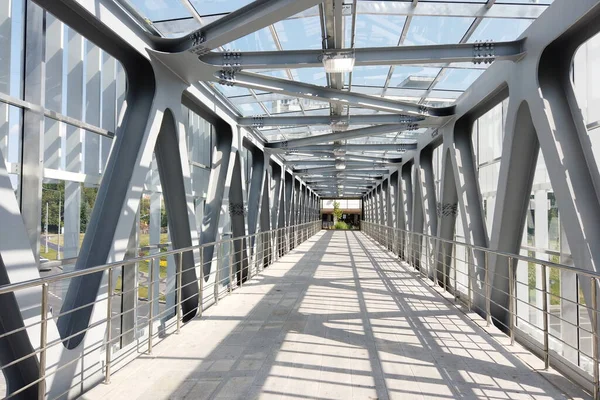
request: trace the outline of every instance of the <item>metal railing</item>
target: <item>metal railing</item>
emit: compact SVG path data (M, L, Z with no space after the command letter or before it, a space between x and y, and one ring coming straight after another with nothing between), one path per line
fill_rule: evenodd
M203 245L165 251L145 256L93 267L83 270L62 273L38 279L0 286L0 295L13 294L18 295L20 291L41 288L40 307L33 307L40 313L35 322L1 334L0 339L29 330L39 331L39 347L32 343L34 351L0 367L1 371L36 356L39 367L39 378L7 394L7 398L23 395L37 388L37 399L50 398L46 386L46 379L88 356L92 351L105 349L104 356L97 360L98 371L86 370L86 377L95 375L110 384L112 366L122 349L119 345L125 336L132 334L136 336L132 341L137 350L142 345L148 354L152 353L154 337L165 337L165 324L178 334L184 321L194 316L182 314L182 304L189 298L182 298L182 289L189 285L198 285L199 307L188 312L200 317L206 308L218 304L219 299L243 285L271 264L319 231L321 227L321 220L301 224L239 237L233 237ZM105 297L100 293L92 303L52 315L50 302L60 297L51 291L64 289L72 278L100 273L107 275ZM57 318L102 303L106 303L106 317L91 322L87 328L72 334L68 337L48 339L48 324ZM47 369L48 351L70 339L87 333L94 328L106 329L104 336L94 349L86 348L80 351L79 357L61 365L53 365L51 369ZM182 284L184 256L187 252L193 254L197 280ZM134 268L137 275L142 265L148 272L131 288L124 289L123 278L126 268ZM145 314L142 318L135 319L134 326L125 331L115 328L125 315L131 312ZM127 294L133 294L136 300L134 307L124 310L120 306L115 313L115 302L122 301ZM169 256L175 256L175 270L170 274L164 270L160 260ZM52 398L63 397L71 393L79 382L69 382L67 391L52 396ZM208 275L204 276L204 265L215 266ZM213 250L211 260L204 256L210 246ZM162 322L162 334L156 329ZM135 357L141 354L137 351Z
M598 296L598 282L600 274L547 260L490 250L486 248L383 225L362 221L362 231L416 269L420 276L429 280L434 287L447 291L453 295L454 302L476 312L486 319L488 327L493 323L509 336L512 344L516 341L543 359L546 370L550 365L570 377L583 387L592 392L594 399L599 399ZM563 285L575 285L566 292ZM588 293L589 305L585 300L584 292Z

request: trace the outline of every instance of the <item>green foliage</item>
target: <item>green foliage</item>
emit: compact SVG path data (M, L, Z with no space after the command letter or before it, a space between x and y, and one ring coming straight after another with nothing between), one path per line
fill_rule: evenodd
M58 227L60 221L60 226L64 226L65 181L61 181L57 183L46 183L42 185L42 198L41 221L43 229L45 229L46 219L46 211L48 211L48 231L51 233L58 233ZM81 195L80 216L80 232L85 233L92 210L95 203L98 191L98 187L82 187Z
M58 183L42 184L42 201L41 220L42 226L45 226L46 220L46 209L48 209L48 218L49 232L57 233L58 226L60 221L61 227L63 222L62 212L64 200L64 182Z
M340 208L340 204L338 201L334 201L333 206L334 207L333 212L334 217L336 221L338 221L342 218L343 214L343 212Z
M141 200L140 207L140 221L141 225L149 226L150 218L150 198L144 195ZM161 227L165 229L168 225L168 222L166 210L164 206L164 202L161 202Z
M339 221L335 223L334 228L334 229L341 230L347 230L351 229L351 226L345 222Z

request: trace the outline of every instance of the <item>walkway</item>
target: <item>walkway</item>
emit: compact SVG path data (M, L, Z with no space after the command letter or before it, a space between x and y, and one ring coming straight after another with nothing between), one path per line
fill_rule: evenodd
M561 386L569 384L561 376L551 372L545 378L522 360L536 366L540 363L519 346L508 347L502 344L505 338L494 329L484 332L485 323L478 316L466 315L421 279L362 233L345 231L322 231L263 272L258 278L205 312L204 316L187 324L178 335L171 335L156 346L152 357L143 356L114 374L110 385L101 384L82 398L89 399L155 399L166 398L213 399L409 399L453 398L508 399L558 399L567 397L548 381Z

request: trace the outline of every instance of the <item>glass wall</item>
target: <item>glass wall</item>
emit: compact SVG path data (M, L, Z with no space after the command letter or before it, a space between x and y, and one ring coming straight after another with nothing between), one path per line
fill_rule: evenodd
M32 43L25 44L25 0L2 0L0 6L0 169L6 168L16 197L28 195L20 192L22 145L24 137L39 138L43 157L39 179L42 191L39 213L41 275L47 275L65 272L73 268L86 230L110 153L127 89L126 73L119 61L46 11L44 36L37 38L39 47ZM140 205L137 214L138 222L133 232L126 258L166 251L169 247L168 216L165 209L157 166L154 158L146 179ZM183 106L182 121L185 131L191 180L190 193L196 207L197 231L201 231L201 223L212 160L212 126L195 113ZM145 300L148 296L149 263L138 263L131 282L123 282L125 274L116 271L116 292L123 291L126 284L135 286L136 320L143 324L148 312ZM36 48L43 49L45 69L43 93L39 93L43 105L24 96L28 93L23 71ZM155 276L160 276L161 284L155 286L155 298L159 299L155 315L164 310L169 300L166 287L174 287L175 262L171 257L162 257L159 263L155 263ZM39 132L27 131L22 123L30 105L44 109L43 129ZM51 285L50 313L55 316L59 313L69 282L63 282L59 285ZM120 338L121 324L115 319L113 323L113 338ZM115 314L121 314L121 298L116 296L113 305ZM4 393L3 377L0 373L0 396ZM143 334L143 330L135 328L134 336ZM59 259L49 267L43 263ZM28 7L41 12L32 2Z

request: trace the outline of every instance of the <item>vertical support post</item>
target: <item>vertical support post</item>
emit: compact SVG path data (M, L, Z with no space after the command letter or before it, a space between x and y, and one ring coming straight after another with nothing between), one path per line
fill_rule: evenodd
M40 216L42 208L42 183L44 168L44 115L40 108L34 109L24 109L21 136L22 149L27 149L21 152L21 165L19 190L21 215L27 232L36 263L39 265L40 255L40 243L41 229ZM24 45L25 57L23 76L23 100L36 105L44 105L46 89L45 34L45 10L33 2L27 1L25 7L25 41ZM4 157L8 159L8 146ZM7 45L9 49L11 41L9 37ZM7 82L12 82L10 77ZM17 4L13 2L13 8ZM4 22L4 25L11 25Z
M485 292L486 300L485 298L486 304L486 320L487 326L491 326L491 296L490 277L488 259L488 252L484 252L484 257L485 279Z
M547 266L542 264L542 284L543 316L543 325L544 337L543 342L544 362L546 371L549 367L549 328L548 324L549 320L548 313L548 303L547 292L548 294L547 285Z
M454 260L453 277L454 284L453 288L454 292L454 300L455 304L457 303L459 292L457 284L457 275L456 258L455 260L456 254L456 244L452 242L451 246L450 265L451 268L453 263L452 261Z
M107 317L106 327L107 333L106 337L105 354L105 382L106 384L110 383L111 373L111 353L112 331L112 317L113 277L113 268L109 268L108 272L107 303Z
M447 290L447 279L446 279L448 271L446 264L446 255L445 244L442 240L441 244L439 238L438 240L438 244L439 242L442 249L442 266L443 280L443 284L444 290ZM437 271L434 270L435 282L437 286L439 284L437 276Z
M421 263L422 258L423 260L423 255L420 253L423 251L423 247L419 247L419 271L421 271L421 274L424 275L427 280L429 280L427 274L427 273L423 267L423 263ZM429 245L426 240L425 243L425 261L427 262L429 259ZM419 239L419 243L422 243L421 239L420 241ZM421 234L417 234L418 237Z
M515 306L515 283L513 267L513 258L509 257L508 261L509 287L509 320L509 329L510 333L511 345L515 344L514 343L514 331L515 311L516 313Z
M178 265L176 271L177 277L176 278L177 283L176 302L176 314L177 322L176 333L178 334L180 333L182 316L181 314L182 292L181 283L182 285L183 257L183 252L179 252Z
M229 241L230 245L228 258L229 260L229 282L228 289L229 293L231 293L233 289L233 266L234 268L233 261L234 257L233 256L235 251L234 240L233 238ZM243 265L243 261L241 264Z
M218 288L220 276L219 259L220 258L219 255L222 255L222 242L218 243L219 247L217 254L217 258L215 274L215 279L213 288L215 305L217 305L219 300L219 290ZM212 259L208 261L212 264Z
M464 246L465 252L464 251L465 257L465 261L467 269L468 297L468 311L471 311L472 307L472 293L471 288L472 284L471 279L471 257L468 256L467 248L465 244Z
M41 400L45 399L46 389L46 358L47 336L47 320L48 298L48 283L44 283L42 286L42 290L41 309L40 314L41 318L40 337L39 373L40 379L38 385L38 398Z
M598 400L599 396L599 380L600 378L598 358L599 357L598 340L598 319L597 296L597 281L593 276L591 279L591 288L592 310L592 338L593 366L594 388L593 398Z
M198 316L202 318L203 310L203 301L204 295L203 297L204 285L204 247L200 247L200 268L199 291L199 297Z
M153 328L153 314L154 284L154 258L151 258L149 268L149 272L148 295L147 293L148 301L148 354L152 354Z

